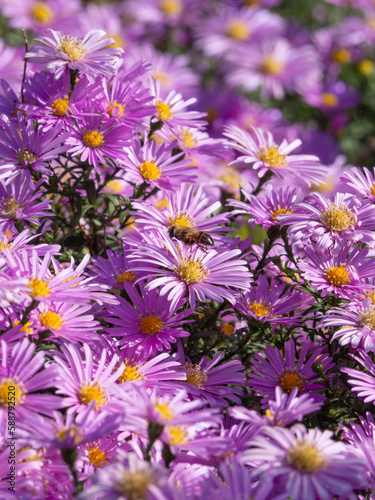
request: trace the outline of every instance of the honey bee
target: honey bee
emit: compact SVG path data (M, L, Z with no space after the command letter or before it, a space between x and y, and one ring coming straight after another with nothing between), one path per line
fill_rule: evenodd
M189 227L178 225L172 225L169 231L170 238L175 238L181 241L186 245L191 246L196 243L200 248L201 245L210 246L214 246L214 241L210 235L202 231Z

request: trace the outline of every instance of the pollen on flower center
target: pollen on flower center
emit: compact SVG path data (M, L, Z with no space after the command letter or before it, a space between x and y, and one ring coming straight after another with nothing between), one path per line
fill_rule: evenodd
M116 284L119 285L124 282L127 283L131 283L131 281L135 278L135 274L132 272L131 271L127 272L126 271L119 274L116 280Z
M96 382L85 384L82 383L78 393L78 396L82 404L87 406L93 401L95 401L95 409L98 409L106 405L108 401L108 398L106 392L102 387L99 382L95 381Z
M197 143L197 141L193 138L192 133L187 130L183 131L182 130L181 134L183 138L183 147L189 148L193 148Z
M270 302L268 306L262 304L262 301L258 302L254 301L248 306L251 311L257 316L260 317L265 316L272 310Z
M140 322L139 327L142 333L144 333L150 336L152 336L160 332L164 324L160 317L153 314L151 314L151 315L143 317L141 321Z
M180 263L178 267L175 267L174 271L176 275L188 285L201 282L205 280L205 279L210 273L208 268L200 263L191 259L187 259L183 258Z
M362 326L367 326L374 330L375 330L375 307L371 307L366 309L365 309L360 313L362 318L361 317L360 324Z
M83 136L83 141L86 145L87 146L91 148L96 148L102 145L104 141L104 139L103 134L98 131L94 130L86 130Z
M117 383L125 383L125 382L141 380L145 379L144 374L144 373L140 371L140 366L135 363L137 362L129 362L127 359L125 362L125 368L123 372L117 380Z
M120 104L115 101L113 102L109 102L107 108L107 112L111 117L115 117L119 118L123 115L125 108L125 106Z
M350 51L344 48L337 48L332 54L332 60L337 63L340 64L346 64L350 62L351 60L351 55Z
M280 74L283 70L285 65L281 62L277 60L272 56L271 55L267 55L263 60L260 66L260 70L263 74L270 75L276 75Z
M340 264L340 268L335 266L331 268L326 269L325 271L325 275L327 279L330 283L332 285L340 287L350 282L350 279L348 274L345 268L345 264Z
M168 428L169 440L169 444L173 446L174 445L181 445L187 443L188 439L187 426L169 426Z
M155 410L160 416L162 418L165 420L171 420L173 419L175 415L173 411L172 411L167 403L157 402L154 407Z
M86 449L87 451L88 457L91 464L96 467L103 467L107 462L106 453L101 450L98 445L99 444L88 444Z
M286 457L289 464L296 469L302 472L309 473L315 472L324 466L327 462L326 458L322 456L320 452L315 445L307 443L303 441L297 441L296 445L288 450Z
M278 382L282 389L284 393L290 394L296 386L300 392L304 389L304 380L302 376L293 371L287 370L283 370L283 374L279 377Z
M22 167L30 167L32 163L34 163L37 159L37 158L34 154L29 151L25 149L21 150L18 150L17 155L17 159L19 163Z
M187 227L194 227L195 225L195 219L186 211L181 211L183 212L178 212L175 216L175 217L169 219L168 224L168 228L169 228L174 225L177 225Z
M70 113L69 104L69 98L66 94L63 98L59 98L54 101L51 105L52 110L53 108L53 113L55 116L59 116L61 117L66 115Z
M9 219L15 219L17 215L17 211L20 207L20 204L15 200L14 199L12 194L11 197L9 201L7 202L6 203L3 197L3 209L1 212L1 214L4 218Z
M247 39L248 38L250 34L250 30L247 25L243 22L239 20L234 20L230 22L229 22L226 29L226 35L233 39L242 41Z
M86 47L82 44L82 40L78 39L75 37L65 36L61 37L57 46L57 50L61 51L67 56L70 61L79 61L83 59L87 51Z
M170 15L178 15L180 14L182 10L182 6L179 0L162 0L160 3L160 8L165 14Z
M229 323L223 323L221 327L221 332L225 335L229 337L230 336L233 334L235 328L234 327L234 326Z
M156 166L154 162L146 162L146 161L141 164L140 164L138 168L140 173L143 177L144 179L151 180L155 181L161 177L161 171L160 167Z
M259 149L257 155L258 159L271 168L280 167L286 166L288 163L287 154L282 154L278 151L278 147L274 144L267 149L263 148Z
M18 383L17 376L13 379L8 378L0 379L0 406L7 408L8 406L8 397L11 390L14 396L15 400L15 405L23 404L24 398L27 393L22 383ZM9 389L10 386L12 389Z
M191 373L186 373L186 382L191 384L198 388L201 388L207 380L208 378L205 371L203 370L202 372L201 366L196 364L196 365L190 364L192 363L187 363L186 365L186 369L192 371Z
M276 217L277 215L288 214L292 213L293 211L290 209L285 208L281 208L279 204L278 207L276 210L270 210L270 214L271 214L273 220L275 221L277 220Z
M39 297L47 297L49 296L51 292L48 288L48 282L45 282L37 278L36 278L29 280L29 286L31 287L31 291L29 292L30 296L34 298Z
M334 107L337 106L338 102L338 99L336 95L330 92L325 92L323 93L322 93L321 97L324 104L330 107Z
M170 106L163 102L160 102L156 104L156 105L158 113L158 117L160 120L167 121L171 119L172 115L172 114L170 111Z
M332 231L339 232L347 229L355 224L357 220L356 216L345 204L341 204L339 208L336 203L332 203L322 214L320 219L327 228Z
M50 311L47 311L40 314L39 319L42 325L47 328L54 330L59 330L62 326L64 322L63 320L62 322L61 316L54 312Z
M133 472L129 470L124 471L121 479L117 480L115 484L115 488L122 496L128 500L144 500L146 497L146 493L150 485L155 483L150 469L145 469Z
M242 180L239 173L232 167L226 167L224 171L219 175L218 179L222 181L224 183L229 185L229 189L234 190L232 191L237 191L239 190L242 183Z
M31 18L41 25L43 25L47 24L51 22L53 18L53 13L51 9L46 3L42 2L36 2L31 8L30 12Z

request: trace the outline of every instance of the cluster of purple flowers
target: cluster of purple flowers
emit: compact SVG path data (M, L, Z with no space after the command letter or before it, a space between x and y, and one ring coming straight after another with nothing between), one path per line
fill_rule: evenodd
M215 500L295 500L374 499L375 482L375 425L370 410L375 401L375 180L373 169L347 166L342 151L348 149L350 132L360 141L353 125L358 102L364 111L372 101L365 89L375 88L374 67L370 58L375 42L372 0L352 0L352 15L346 16L346 0L321 1L310 15L318 27L312 31L288 19L288 8L279 0L242 1L152 0L83 5L77 0L0 0L6 39L0 39L0 265L0 499ZM6 42L17 39L19 27L33 35L24 50ZM14 468L9 469L9 442L16 436ZM331 10L341 21L330 25ZM300 123L292 117L300 109Z

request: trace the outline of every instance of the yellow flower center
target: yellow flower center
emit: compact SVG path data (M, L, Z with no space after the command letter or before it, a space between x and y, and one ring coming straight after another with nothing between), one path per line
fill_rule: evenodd
M347 229L355 224L357 220L355 215L347 206L343 204L339 207L334 203L329 206L321 215L320 219L327 228L332 231L339 232Z
M19 163L22 167L30 167L32 163L34 163L37 159L37 157L26 149L22 149L24 150L18 150L17 155L17 159Z
M281 208L279 204L277 210L271 210L270 213L272 217L272 218L275 222L277 220L276 217L277 215L288 214L292 213L293 211L290 209L285 208Z
M129 283L135 278L135 274L133 272L129 271L130 272L123 272L120 274L119 275L116 280L116 284L119 285L124 282Z
M374 180L372 187L370 189L370 193L373 194L371 195L375 197L375 182Z
M197 143L197 142L193 137L192 133L187 130L185 130L181 132L181 134L183 138L183 147L189 148L193 148Z
M344 48L338 48L333 52L332 56L332 60L337 63L340 64L346 64L350 62L351 60L351 55L350 51Z
M87 146L93 149L94 148L100 147L103 143L104 142L104 138L102 134L98 131L94 130L86 130L83 136L83 141L86 145Z
M156 202L156 208L160 210L162 210L164 208L168 208L169 206L169 200L166 198L162 198Z
M263 74L268 75L276 75L280 74L283 70L284 68L284 64L280 61L276 60L273 56L269 55L267 55L263 60L260 66L260 70Z
M337 106L338 102L338 99L336 95L330 92L325 92L321 94L322 102L326 105L330 107L334 107Z
M160 102L156 104L156 105L158 113L158 117L160 120L167 121L171 119L172 118L172 114L170 111L170 106L163 102Z
M259 149L257 155L258 159L271 168L280 167L286 166L288 163L287 154L282 154L278 151L278 147L274 144L267 149L263 148Z
M146 496L148 488L152 484L156 484L150 469L145 469L133 472L129 470L124 471L120 480L116 481L115 486L115 490L121 494L121 498L125 498L128 500L146 500Z
M248 38L250 34L250 30L248 26L243 22L239 20L234 20L230 22L229 22L225 31L227 36L236 40L242 41L247 39Z
M373 61L369 60L370 59L365 59L358 64L358 69L361 74L366 76L374 72L374 65Z
M123 114L124 112L125 106L120 104L115 101L113 103L111 102L108 103L107 109L107 113L112 117L116 117L120 118Z
M8 378L0 379L0 406L7 408L8 406L8 395L10 398L14 396L15 405L23 404L25 396L27 393L22 383L18 383L18 378L16 377L13 379Z
M321 455L320 451L316 447L314 444L310 444L304 441L297 441L296 445L288 450L286 457L289 464L296 469L302 472L307 473L313 473L317 471L326 465L327 461L325 457Z
M106 453L101 450L98 445L99 444L88 444L86 448L88 455L89 460L92 465L96 467L103 467L107 462Z
M54 101L51 105L51 108L54 110L53 113L55 116L59 116L61 117L66 115L70 113L69 104L69 98L66 94L63 98L59 98Z
M46 312L41 313L39 317L40 321L43 326L52 330L59 330L62 326L64 322L62 320L60 315L54 312L50 311L46 311Z
M210 274L209 269L200 263L191 259L187 259L183 258L180 263L178 267L175 266L174 272L180 279L184 281L187 285L197 283L204 281L206 277Z
M36 278L29 280L29 286L31 287L31 291L29 292L30 296L34 298L39 297L47 297L49 296L51 292L48 288L48 281L47 283L37 278Z
M67 35L62 37L61 37L57 46L57 50L61 51L66 55L67 55L70 61L79 61L83 59L87 51L86 47L82 44L82 40L78 39L75 37L71 37Z
M160 332L164 324L160 317L153 314L152 315L146 316L141 319L139 326L141 332L150 336L154 336L155 334Z
M51 22L53 18L53 13L51 9L48 5L43 2L37 2L31 7L30 14L32 19L38 23L42 25L45 25Z
M362 318L361 318L360 322L361 326L367 326L374 330L375 330L375 307L371 307L366 309L365 309L360 313Z
M131 381L135 381L144 380L144 378L145 380L144 373L140 371L140 366L135 363L137 362L131 362L127 360L125 362L125 368L123 372L117 380L117 383L123 383Z
M230 336L233 334L235 328L234 327L234 326L228 323L223 323L221 327L221 330L223 334L229 337Z
M299 391L302 391L304 387L304 380L302 376L293 372L288 371L288 369L285 369L280 377L279 377L278 381L284 393L290 394L295 387L297 387Z
M168 224L169 228L174 225L178 225L186 227L194 227L195 225L195 219L186 211L181 211L183 212L178 212L175 216L175 217L169 219Z
M188 442L188 433L187 431L188 427L186 426L169 426L168 429L169 439L169 443L171 446L176 445L180 445L184 444Z
M157 402L154 407L155 411L159 414L162 419L167 420L171 420L174 418L175 414L170 408L168 404L168 403Z
M124 39L123 38L120 34L112 33L107 33L107 37L113 39L115 43L114 44L110 44L106 47L108 48L119 47L124 48L126 44Z
M371 301L374 306L375 304L375 292L366 292L365 294L366 298L370 298Z
M270 305L266 306L261 302L263 301L258 302L254 301L248 306L251 311L258 317L266 316L266 315L272 310L270 302L269 304Z
M350 282L350 279L348 274L345 268L345 264L340 264L340 268L335 266L331 268L326 269L325 271L325 275L327 279L330 283L332 285L340 287Z
M160 3L160 8L164 13L168 15L175 16L179 15L182 11L182 6L180 1L176 0L162 0Z
M243 182L241 178L239 173L232 167L226 167L224 171L219 175L218 179L229 186L230 191L238 191Z
M161 171L160 167L156 166L154 162L146 162L146 161L141 164L140 164L138 168L140 173L144 179L148 180L152 180L154 181L160 178L161 176Z
M96 410L104 406L108 403L108 397L106 391L104 390L99 382L95 381L96 382L85 384L81 384L78 394L79 400L80 398L81 403L87 406L93 401L95 401L95 405L94 407Z
M24 331L26 335L31 335L33 332L33 328L31 328L31 321L27 321L21 328L21 331ZM18 326L20 323L20 321L15 321L14 324L14 326Z
M188 370L192 370L192 373L186 373L186 382L193 385L198 388L201 388L207 380L208 378L205 371L203 370L202 372L201 366L197 364L194 365L190 363L186 363L186 369Z
M4 218L9 219L15 219L17 214L17 210L20 208L20 204L15 200L14 199L12 194L11 197L9 201L7 202L6 203L3 197L3 209L1 213Z
M165 86L169 85L170 81L170 79L168 75L166 73L162 72L153 72L152 75L154 79L158 81L164 86Z

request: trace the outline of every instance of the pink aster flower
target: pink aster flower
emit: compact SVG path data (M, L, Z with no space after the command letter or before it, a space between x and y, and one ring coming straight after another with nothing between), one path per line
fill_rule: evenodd
M355 349L360 348L367 352L375 352L375 307L370 298L367 298L360 303L351 303L338 308L332 307L327 313L325 317L322 321L322 327L340 327L333 335L332 340L339 339L340 345L349 345Z
M298 138L289 144L284 140L279 146L275 142L273 136L270 132L266 132L259 128L251 127L249 133L235 126L225 127L224 135L230 139L226 145L243 154L229 165L235 165L241 162L247 164L251 164L253 169L258 171L258 175L261 179L267 172L273 173L275 176L283 179L289 175L297 176L298 180L309 185L313 183L317 184L321 183L325 180L327 168L320 164L318 157L311 155L290 155L292 151L302 144Z
M366 168L362 170L356 167L352 167L344 172L341 178L341 181L347 184L359 194L369 200L373 203L375 202L375 180L373 170Z
M366 258L369 252L368 247L361 250L359 246L352 248L350 243L323 251L320 247L315 244L306 248L305 251L307 259L299 261L299 267L302 272L302 276L305 280L310 281L314 290L321 291L322 297L330 293L342 298L353 299L353 295L363 294L365 290L371 287L364 282L364 278L369 278L373 276L373 266L372 259Z
M265 358L260 353L255 354L255 359L250 361L252 370L255 374L249 374L249 385L256 395L262 397L262 408L267 408L270 400L274 399L276 387L280 386L284 393L289 394L297 386L299 395L307 393L317 402L323 401L326 397L313 391L318 391L326 389L320 383L320 377L312 370L314 363L321 363L323 372L330 370L334 365L332 358L324 354L321 348L317 349L307 357L308 352L312 344L308 341L304 343L298 354L298 359L296 359L296 352L295 343L292 339L284 343L285 351L285 361L279 349L270 345L263 351Z
M32 175L33 171L37 171L45 175L53 175L49 167L49 162L57 157L62 153L66 152L68 148L65 142L69 134L66 132L62 132L62 124L46 132L40 127L35 130L34 122L30 120L25 122L23 115L19 113L17 121L11 120L4 116L2 116L7 129L6 133L0 130L0 179L6 179L6 184L19 175L21 176L20 182L26 181L33 188Z
M346 443L333 440L333 432L328 430L322 431L316 428L308 429L301 424L297 424L291 429L272 427L266 427L262 435L255 436L248 451L244 453L244 459L248 462L255 463L251 475L253 479L259 479L256 498L267 500L295 498L330 500L336 497L350 498L354 488L358 488L363 482L363 475L365 471L365 464L352 453L352 447Z
M194 321L185 319L195 310L192 308L186 309L178 313L177 311L186 304L187 300L182 298L172 304L167 299L165 295L162 296L158 290L145 290L144 285L140 285L140 293L132 286L124 284L124 288L130 299L130 303L118 296L119 304L109 308L109 316L105 317L107 322L118 326L105 329L107 332L115 337L122 337L121 343L125 345L137 346L139 351L145 351L146 356L155 355L164 349L171 350L171 343L175 343L178 339L189 336L188 332L183 329L182 325Z
M132 132L129 127L116 122L112 119L103 120L102 116L83 116L76 124L72 126L69 138L66 140L66 144L71 146L69 152L73 157L79 155L81 162L87 162L98 169L99 163L106 164L105 155L114 161L119 160L126 161L127 155L123 148L130 145L129 139L132 139Z
M36 218L47 216L55 216L51 209L52 200L44 200L38 203L37 200L44 194L43 189L39 189L45 180L38 181L31 189L29 184L22 183L19 175L12 183L4 186L0 180L0 225L3 231L9 230L13 233L18 233L14 223L14 219L20 219L34 224L39 226L40 222Z
M37 44L32 47L31 51L26 53L25 58L31 62L46 65L46 70L54 73L56 78L61 77L66 69L77 70L82 74L85 74L91 82L98 75L110 76L116 73L116 69L115 64L118 58L123 52L122 48L115 47L115 41L110 38L104 38L106 34L103 30L92 30L87 33L83 39L65 35L60 31L55 31L50 29L51 38L47 36L36 39Z
M154 245L144 245L133 251L130 257L135 272L147 270L149 274L149 280L145 290L151 290L161 286L161 295L167 295L172 307L188 293L190 306L195 308L196 296L201 302L207 298L221 302L225 299L233 304L236 300L237 289L248 290L252 281L251 274L247 267L246 261L238 258L241 253L239 249L219 252L213 249L207 253L198 247L193 249L185 246L181 241L173 241L162 233L158 233L158 247ZM148 263L149 267L145 267L144 263Z
M303 202L298 203L294 208L293 213L281 216L282 225L288 225L288 234L292 241L300 241L304 244L314 241L319 249L325 250L336 243L342 245L344 241L366 243L371 247L375 245L375 208L373 204L359 201L354 195L338 193L330 200L319 193L313 193L305 198Z
M42 351L35 353L36 345L32 343L27 339L23 339L12 346L7 345L5 341L1 341L0 358L1 362L0 369L0 412L8 412L9 405L8 400L9 387L14 387L13 391L15 394L13 404L15 408L15 412L23 419L33 419L34 412L49 415L55 410L64 406L61 398L50 394L38 394L37 392L56 386L54 385L58 375L56 368L51 366L45 368L45 356Z
M366 371L345 367L341 368L341 371L345 373L349 376L348 382L354 393L358 393L357 396L366 403L371 403L375 404L375 364L367 353L363 349L358 349L358 353L360 357L352 355L353 359L365 369Z
M182 182L193 183L196 178L196 167L191 165L191 160L182 159L183 153L173 154L173 150L176 144L174 141L170 144L165 143L158 147L155 141L148 142L147 133L145 132L143 146L139 140L135 139L132 146L123 150L126 157L124 157L119 167L125 170L125 176L128 181L140 185L145 182L153 188L155 187L165 190L175 190L180 186Z
M320 109L325 115L330 116L357 107L359 100L359 96L358 92L351 88L341 81L337 81L326 86L318 85L307 89L304 93L304 98L307 103Z

